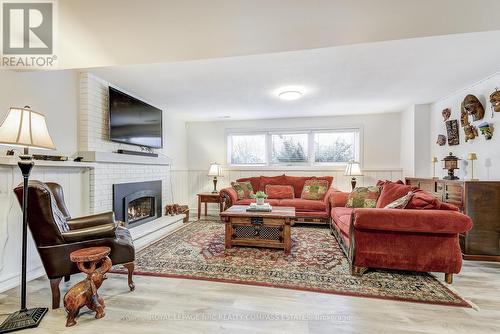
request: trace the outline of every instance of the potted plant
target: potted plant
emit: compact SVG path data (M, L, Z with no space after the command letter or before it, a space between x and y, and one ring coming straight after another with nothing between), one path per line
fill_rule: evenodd
M258 205L263 205L265 202L266 197L267 199L267 195L262 191L257 191L254 196L256 199L257 206Z

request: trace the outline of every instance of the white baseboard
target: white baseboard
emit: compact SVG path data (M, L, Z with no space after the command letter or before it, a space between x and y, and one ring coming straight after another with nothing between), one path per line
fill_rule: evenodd
M18 273L13 275L5 279L0 282L0 292L3 292L18 286L19 285L20 285L21 278L21 274L20 272ZM39 266L39 267L33 269L27 272L27 282L28 282L35 279L45 275L45 272L43 266Z

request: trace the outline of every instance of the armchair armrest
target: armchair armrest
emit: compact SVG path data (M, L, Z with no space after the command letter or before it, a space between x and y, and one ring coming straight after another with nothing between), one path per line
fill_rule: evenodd
M330 198L330 203L331 207L345 207L347 203L350 193L348 192L344 192L334 189L332 190L334 190L331 195Z
M232 187L228 187L221 190L220 191L221 200L223 201L224 205L224 209L226 209L232 206L238 199L237 193L236 192Z
M115 218L113 212L106 212L77 218L68 220L67 223L71 231L86 228L115 223Z
M464 233L472 228L472 220L467 216L461 213L455 211L441 210L423 210L401 209L373 209L363 208L361 209L355 209L353 213L354 217L354 228L356 229L389 231L423 233L450 234Z
M65 241L69 243L78 242L93 239L107 238L111 237L113 238L116 236L115 231L118 225L117 223L113 222L112 223L104 224L97 226L90 227L67 231L62 233L62 236Z

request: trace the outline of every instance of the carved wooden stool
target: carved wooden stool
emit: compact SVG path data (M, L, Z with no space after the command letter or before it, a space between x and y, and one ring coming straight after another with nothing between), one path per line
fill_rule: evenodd
M99 319L105 316L104 307L105 309L104 300L98 295L97 291L106 277L106 272L112 267L112 262L108 256L111 251L109 247L91 247L73 251L70 255L70 260L76 263L79 269L83 272L87 274L87 278L73 286L64 296L64 305L68 313L67 317L66 328L76 324L75 318L78 316L79 311L83 306L87 306L91 310L96 312L95 318Z

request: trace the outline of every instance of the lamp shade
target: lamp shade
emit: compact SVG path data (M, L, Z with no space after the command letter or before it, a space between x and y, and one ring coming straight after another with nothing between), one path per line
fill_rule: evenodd
M0 126L0 144L6 145L26 147L40 149L55 149L54 145L47 128L45 116L32 110L28 107L21 108L11 107L6 117Z
M362 176L362 175L359 162L350 161L346 167L344 174L346 176Z
M477 160L477 156L476 153L469 153L468 156L467 160Z
M216 163L212 163L210 166L208 174L208 176L222 176L222 170L220 165Z

